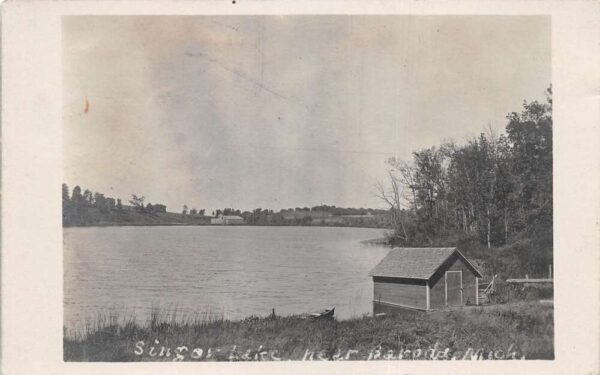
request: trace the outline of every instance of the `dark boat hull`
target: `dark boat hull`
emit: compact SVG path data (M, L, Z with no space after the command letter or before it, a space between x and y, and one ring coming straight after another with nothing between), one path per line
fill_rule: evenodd
M321 312L314 313L309 316L314 319L323 318L332 318L334 315L335 308L330 308L332 309L327 309Z

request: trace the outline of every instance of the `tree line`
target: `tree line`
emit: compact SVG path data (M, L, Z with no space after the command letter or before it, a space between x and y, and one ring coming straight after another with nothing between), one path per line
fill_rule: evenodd
M185 215L200 215L204 216L206 210L204 209L199 209L193 208L188 211L188 207L187 205L183 205L182 214Z
M112 209L123 210L124 206L120 198L116 198L108 197L101 193L86 189L82 192L81 186L75 186L70 195L68 184L62 183L62 199L63 209L76 208L87 208L92 207L97 208L101 211L107 212ZM129 202L132 208L142 211L159 212L166 212L166 205L160 204L152 204L150 203L144 204L145 197L132 194Z
M422 245L435 243L454 235L474 236L487 248L502 246L517 241L527 241L531 250L530 260L533 264L541 266L550 263L552 258L552 233L553 211L552 180L552 87L546 91L547 102L525 102L520 113L515 112L508 114L505 134L497 134L491 129L461 145L450 142L413 152L411 161L405 161L394 158L387 160L387 183L377 183L377 195L390 206L394 230L392 241L398 244Z
M63 183L62 188L63 226L72 226L101 224L134 223L139 224L156 223L156 221L147 221L148 215L143 215L146 219L137 214L144 214L167 213L167 206L159 203L147 203L144 195L132 194L127 206L122 200L106 196L101 193L75 186L70 193L68 185ZM247 225L299 225L328 224L321 219L329 216L333 217L357 215L389 215L389 210L366 208L347 208L325 205L319 205L312 207L302 207L283 209L277 212L271 209L257 208L251 211L243 211L239 209L231 208L218 209L212 212L212 217L225 216L241 216ZM181 214L186 218L162 217L164 222L181 220L196 224L204 223L208 225L209 221L200 222L199 220L208 220L204 209L189 208L187 204L182 207ZM362 223L368 226L387 226L387 220L345 221L336 221L334 225L357 225Z
M128 205L124 205L121 199L110 197L98 192L93 192L88 189L83 190L79 185L75 186L70 193L68 185L63 183L62 186L62 203L63 225L67 226L80 225L92 225L100 221L109 222L115 219L113 213L122 213L126 211L133 211L141 213L166 213L167 209L166 205L157 203L144 203L145 200L144 196L132 194Z
M226 216L233 215L242 217L247 224L254 225L311 225L313 222L320 223L319 219L330 217L356 215L389 215L389 210L366 208L346 208L324 205L309 207L300 207L276 210L270 209L257 208L250 211L243 211L239 209L231 208L218 209L212 212L212 215L216 217L222 215Z
M280 211L281 213L290 212L318 212L329 213L334 216L361 215L365 215L369 214L373 215L382 214L388 214L390 210L367 208L353 208L337 207L334 205L318 205L311 208L307 207L300 208L300 207L284 209Z

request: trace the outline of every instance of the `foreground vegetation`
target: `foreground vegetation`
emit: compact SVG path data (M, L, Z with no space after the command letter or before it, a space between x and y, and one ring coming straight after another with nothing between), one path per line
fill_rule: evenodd
M409 359L554 359L553 307L534 301L516 303L482 307L467 307L451 310L429 312L403 311L394 316L358 318L344 321L307 319L299 316L285 317L251 317L241 321L234 321L179 317L175 314L153 313L149 321L141 325L136 323L135 319L114 316L100 317L83 332L65 332L64 347L64 361L199 361L278 360L346 360Z

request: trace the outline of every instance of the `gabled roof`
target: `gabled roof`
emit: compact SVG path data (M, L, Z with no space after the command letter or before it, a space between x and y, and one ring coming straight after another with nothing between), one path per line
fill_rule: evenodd
M389 277L398 278L407 278L429 280L448 258L456 252L478 277L482 277L481 273L454 247L448 247L446 248L396 248L391 250L377 266L370 272L369 276Z

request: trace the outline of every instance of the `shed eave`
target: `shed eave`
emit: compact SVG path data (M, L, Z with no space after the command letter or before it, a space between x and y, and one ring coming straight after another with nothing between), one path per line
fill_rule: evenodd
M477 274L480 278L483 278L483 276L481 272L463 255L458 248L456 250L459 254L467 263Z
M396 279L407 279L422 280L427 281L432 277L430 276L429 278L419 277L402 276L398 276L380 275L375 275L371 274L368 276L375 277L380 277Z

